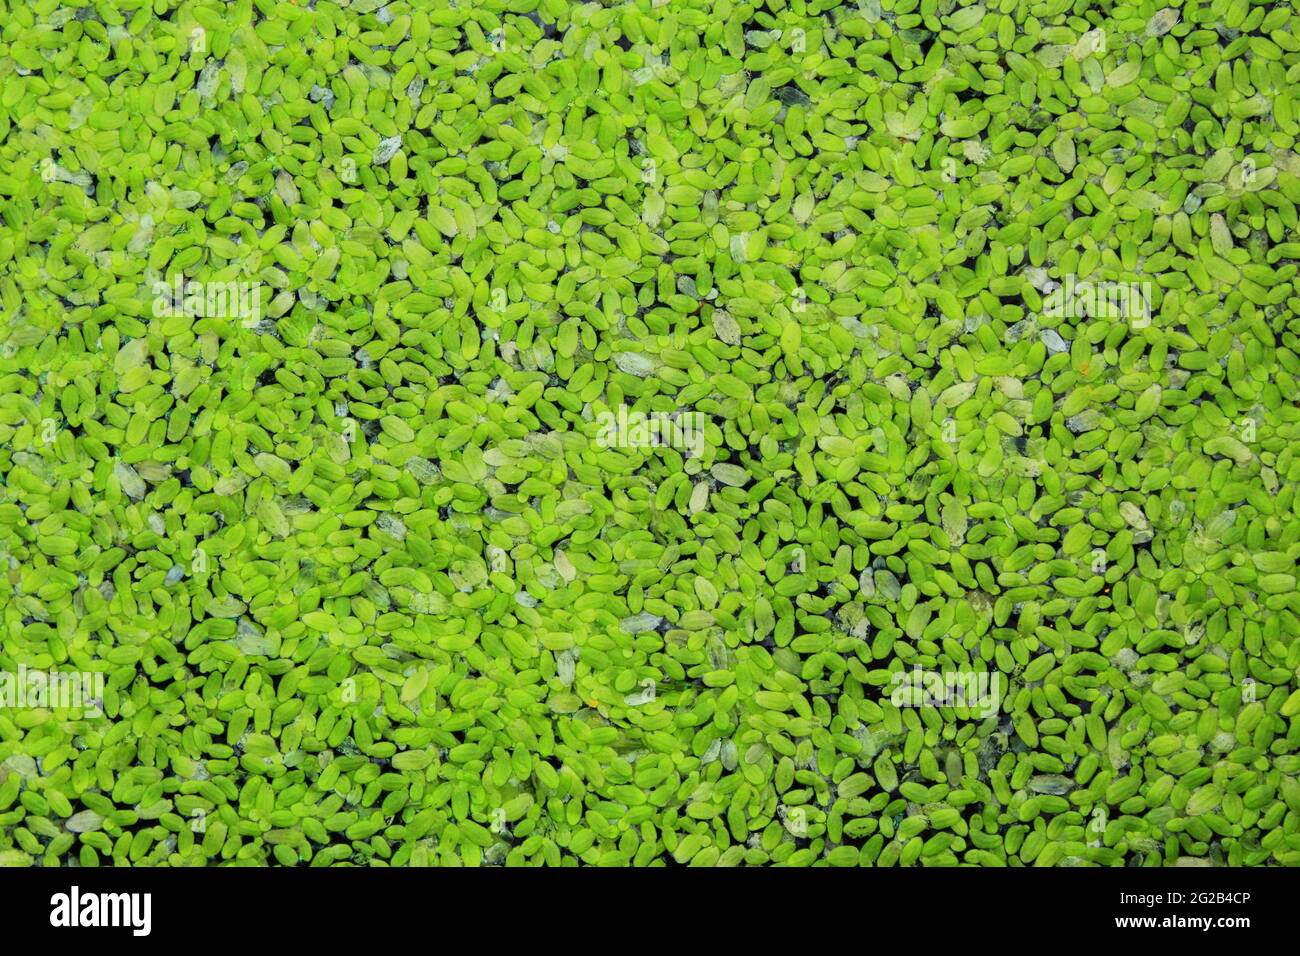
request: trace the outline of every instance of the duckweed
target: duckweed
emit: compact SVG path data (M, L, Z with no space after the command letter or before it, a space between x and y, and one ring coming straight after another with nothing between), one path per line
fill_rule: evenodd
M0 866L1296 865L1300 863L1299 302L1298 285L1300 7L1226 0L1067 3L1063 0L628 0L607 4L538 0L192 0L0 4Z

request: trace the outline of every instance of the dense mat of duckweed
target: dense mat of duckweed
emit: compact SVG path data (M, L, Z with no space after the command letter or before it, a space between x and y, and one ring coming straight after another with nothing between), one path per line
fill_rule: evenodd
M1300 862L1300 520L1297 516L1300 4L1289 2L841 0L472 0L0 1L0 865L1294 865Z

